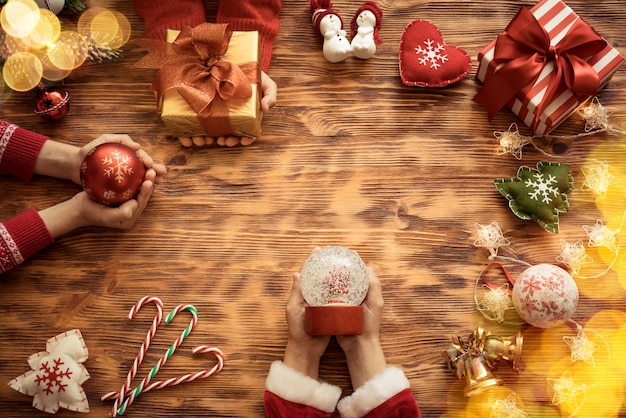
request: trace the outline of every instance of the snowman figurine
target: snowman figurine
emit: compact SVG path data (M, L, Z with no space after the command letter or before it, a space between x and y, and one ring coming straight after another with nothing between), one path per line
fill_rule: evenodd
M347 34L343 27L342 19L336 11L332 9L330 1L320 0L312 0L311 5L312 17L312 21L317 31L319 36L323 38L323 56L330 62L335 63L343 61L352 55L352 49L350 43L347 38Z
M352 40L351 44L352 54L356 57L362 59L370 59L376 52L377 45L381 44L383 40L379 37L378 33L382 23L382 10L373 2L367 2L357 10L351 22L351 34Z

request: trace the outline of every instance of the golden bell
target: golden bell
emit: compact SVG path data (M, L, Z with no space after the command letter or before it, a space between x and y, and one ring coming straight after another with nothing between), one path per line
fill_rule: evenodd
M520 331L516 335L509 337L503 337L490 334L486 336L483 350L486 356L486 359L490 366L502 360L511 362L512 370L517 373L520 367L523 337Z
M462 393L467 397L473 396L479 394L490 387L500 384L500 380L494 376L487 364L486 357L482 354L478 356L466 356L463 361L464 371L467 384Z
M462 363L461 361L462 355L456 347L452 344L447 350L442 352L442 357L446 364L449 370L459 378L463 375L462 367Z

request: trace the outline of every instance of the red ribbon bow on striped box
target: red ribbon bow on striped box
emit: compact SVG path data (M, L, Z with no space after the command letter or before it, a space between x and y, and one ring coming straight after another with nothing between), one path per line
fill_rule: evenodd
M485 47L478 55L479 65L476 78L485 83L473 100L486 106L490 120L505 105L538 135L545 135L554 129L582 104L606 85L624 59L615 48L611 46L589 25L568 6L560 0L542 0L531 9L522 7L503 33Z

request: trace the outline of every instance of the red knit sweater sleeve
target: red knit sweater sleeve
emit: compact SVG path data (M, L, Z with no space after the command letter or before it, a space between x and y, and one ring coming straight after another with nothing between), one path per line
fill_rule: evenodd
M223 0L218 3L217 23L230 23L235 31L258 31L260 35L263 61L262 67L265 72L269 69L272 54L273 44L279 29L279 15L282 5L281 0ZM180 29L185 26L193 27L206 21L205 9L202 0L171 0L165 1L143 0L133 0L135 8L144 22L144 36L150 38L165 39L166 29Z
M217 23L230 23L234 30L243 31L258 31L261 37L262 63L263 70L267 72L269 68L271 60L274 41L277 35L279 28L279 16L282 6L281 0L223 0L219 2L217 13Z
M54 240L35 208L29 210L0 224L0 274L14 267L55 241Z
M204 5L202 0L168 0L164 1L144 0L134 0L134 5L135 9L144 22L144 36L148 38L152 38L165 40L166 30L171 29L179 30L186 26L194 27L206 21Z
M36 133L19 127L16 125L0 120L0 174L8 174L19 178L27 183L33 175L37 158L45 141L49 138Z

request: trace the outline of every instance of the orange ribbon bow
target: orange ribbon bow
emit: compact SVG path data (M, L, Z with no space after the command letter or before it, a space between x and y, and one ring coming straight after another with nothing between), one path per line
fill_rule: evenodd
M161 103L165 93L174 88L197 114L200 125L209 136L229 136L234 134L230 122L228 101L232 99L246 99L252 96L251 83L258 83L258 65L255 61L237 65L222 59L228 48L228 44L232 35L232 30L229 24L218 24L204 23L192 28L187 26L183 28L173 43L150 39L142 39L135 42L148 50L148 55L134 65L140 68L160 68L150 89L157 93L157 103Z

